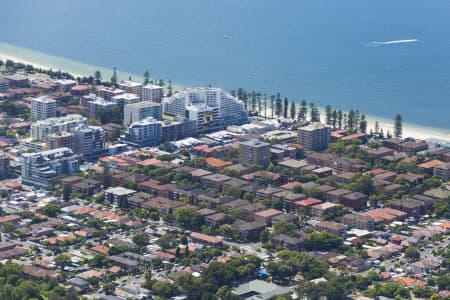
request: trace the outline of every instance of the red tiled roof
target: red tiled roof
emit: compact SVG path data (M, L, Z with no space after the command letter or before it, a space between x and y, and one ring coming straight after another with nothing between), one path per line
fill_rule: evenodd
M314 198L308 198L308 199L297 201L296 200L295 205L300 206L308 207L313 205L320 204L322 201L318 199Z
M231 162L224 161L220 159L211 157L207 157L209 158L206 158L206 163L211 166L217 168L223 168L229 166L233 165L232 164Z
M431 160L429 161L428 161L418 165L418 167L426 169L429 169L440 165L444 163L445 162L443 162L439 160Z

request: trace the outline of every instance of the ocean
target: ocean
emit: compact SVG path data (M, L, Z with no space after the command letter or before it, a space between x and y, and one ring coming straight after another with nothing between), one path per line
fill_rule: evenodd
M343 110L356 109L364 113L393 121L394 116L400 112L404 121L446 132L450 131L450 8L448 0L421 1L417 0L340 0L193 0L136 0L130 1L108 0L38 0L4 0L0 12L0 54L19 55L31 61L38 61L41 53L49 54L46 59L54 57L58 65L83 74L97 66L101 68L104 78L110 78L113 66L121 71L121 76L141 80L145 70L149 70L153 77L166 79L187 86L204 86L209 84L229 90L241 87L270 95L278 92L292 100L299 101L303 99L321 106L330 105Z

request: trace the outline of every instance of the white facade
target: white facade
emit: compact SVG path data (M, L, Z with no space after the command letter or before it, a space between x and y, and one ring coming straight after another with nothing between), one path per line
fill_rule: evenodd
M60 148L52 150L35 153L25 153L21 155L22 172L21 172L23 184L32 186L48 190L52 188L57 177L64 175L71 175L79 171L79 157L73 153L72 149L66 148Z
M56 116L56 101L45 96L40 96L42 97L33 98L31 102L31 116L33 121L44 120L51 118Z
M127 141L133 144L140 145L150 145L155 144L160 142L162 138L162 121L159 121L151 117L150 117L143 120L133 123L129 126L127 131L125 135Z
M241 124L248 122L248 115L243 102L229 94L225 93L221 88L190 88L176 94L171 97L164 100L164 113L171 115L197 121L198 132L216 130L231 125Z
M144 101L161 102L164 96L163 87L157 85L153 85L149 84L142 87L142 100Z
M157 120L162 120L162 107L160 103L153 102L147 101L143 101L145 102L140 102L132 104L124 105L124 118L123 123L125 127L133 123L144 119L148 117L152 117Z
M66 116L57 118L51 118L35 122L31 126L31 136L32 140L37 141L41 141L45 142L48 136L55 133L66 132L70 132L72 128L80 124L87 124L87 118L77 114L71 114Z

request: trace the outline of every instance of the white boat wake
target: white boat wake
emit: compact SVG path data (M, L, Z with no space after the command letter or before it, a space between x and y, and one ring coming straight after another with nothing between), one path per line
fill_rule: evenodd
M373 45L391 45L398 44L411 43L415 43L419 41L418 39L404 39L402 40L381 41L376 41L370 43Z

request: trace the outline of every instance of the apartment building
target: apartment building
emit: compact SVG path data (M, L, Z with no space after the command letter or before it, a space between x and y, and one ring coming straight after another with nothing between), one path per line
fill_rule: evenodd
M164 113L170 115L182 118L186 118L197 123L197 129L198 133L216 130L232 125L240 125L248 122L248 115L243 102L229 94L225 93L221 88L190 88L176 94L171 97L164 100Z
M51 118L56 116L56 101L46 96L40 96L42 97L37 97L32 99L31 102L31 116L33 121L44 120Z
M319 123L312 123L306 126L298 128L298 144L302 145L305 151L318 151L322 150L326 148L330 142L331 128L323 124Z
M76 126L82 124L87 124L87 118L77 114L71 114L63 117L51 118L34 122L31 126L31 137L33 141L41 141L45 142L49 136L56 133L69 132Z
M98 159L103 153L105 149L106 136L105 132L101 127L93 126L88 126L84 124L72 128L71 132L74 136L74 151L82 156L86 160Z
M161 103L164 96L163 87L156 85L146 84L148 85L143 86L142 89L142 100L145 101L149 101L154 102Z
M34 153L23 153L21 157L22 171L21 169L22 184L28 185L47 190L53 188L55 181L59 176L66 175L70 175L79 172L79 167L80 161L79 156L74 154L72 150L68 148L59 148L57 149Z
M135 122L140 121L148 117L152 117L156 120L162 120L162 106L160 103L147 101L137 102L139 103L128 104L124 106L124 116L123 125L126 127Z
M255 139L248 141L239 143L239 163L245 165L253 165L251 164L261 165L265 167L270 163L270 144Z
M119 84L119 88L127 93L134 94L142 98L142 91L143 85L140 83L135 82L131 81L124 81Z

